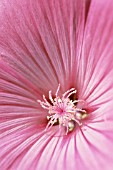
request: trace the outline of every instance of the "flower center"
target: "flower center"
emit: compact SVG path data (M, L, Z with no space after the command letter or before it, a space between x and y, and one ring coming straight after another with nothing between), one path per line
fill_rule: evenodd
M71 96L76 94L77 90L76 92L75 88L72 88L64 93L61 97L58 95L60 87L60 83L56 91L55 98L52 97L52 93L53 92L49 91L49 102L46 98L44 94L43 97L43 101L37 100L44 109L48 110L48 115L47 117L48 123L45 130L47 131L49 129L53 127L51 126L58 125L59 125L59 128L64 127L66 128L66 135L74 130L76 125L81 126L82 124L83 119L85 119L88 115L86 111L82 109L77 107L77 105L79 102L83 102L83 100L75 100L77 99L72 100L71 97Z

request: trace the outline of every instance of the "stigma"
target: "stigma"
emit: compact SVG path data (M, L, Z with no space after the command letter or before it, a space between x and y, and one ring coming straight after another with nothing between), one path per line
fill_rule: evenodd
M80 126L82 125L82 121L88 116L87 112L83 109L82 108L78 108L77 105L79 102L83 102L83 100L78 100L74 98L74 100L70 99L72 98L71 96L76 96L77 90L74 88L69 89L69 90L62 94L62 96L59 96L60 84L59 84L55 94L55 96L53 99L52 95L52 91L49 91L49 99L48 101L44 94L43 97L43 101L39 100L36 101L41 105L42 108L47 110L48 112L47 120L48 122L46 127L45 130L46 131L52 128L53 126L58 125L60 129L62 127L66 129L65 132L66 135L71 132L77 127L75 126Z

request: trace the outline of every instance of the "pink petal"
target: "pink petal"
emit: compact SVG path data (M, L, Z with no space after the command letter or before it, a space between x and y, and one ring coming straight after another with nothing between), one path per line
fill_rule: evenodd
M88 15L88 18L86 23L84 37L83 41L82 54L80 59L78 63L78 67L82 69L78 69L78 81L80 96L82 96L82 98L86 99L88 103L92 104L92 103L96 105L96 104L101 105L101 104L111 100L112 98L113 83L113 79L111 78L113 74L113 66L112 57L113 49L112 51L113 38L112 40L113 30L111 29L113 26L113 18L112 20L113 15L113 11L112 9L113 5L111 0L109 0L105 6L106 1L102 1L100 2L96 1L92 1Z
M42 94L47 94L50 89L55 92L59 82L63 87L62 91L65 91L65 88L70 88L73 84L72 79L74 75L70 78L70 74L74 65L75 57L74 59L75 51L74 51L77 41L81 41L83 34L83 30L85 19L85 4L79 1L76 4L74 0L68 1L61 0L63 1L48 2L44 0L42 1L33 1L24 0L26 1L17 0L2 0L0 3L0 19L1 23L0 30L0 90L0 123L1 121L0 128L1 129L0 136L0 169L39 169L37 168L47 169L48 165L52 168L56 166L56 162L51 161L52 157L53 156L57 155L57 161L59 153L59 146L61 152L60 142L61 138L53 138L50 136L45 134L44 129L46 125L46 118L47 112L44 112L37 102L37 99L41 98ZM62 160L64 162L63 156L65 156L65 148L64 150L64 154L59 157L59 162L58 167L64 168L64 164L61 165ZM58 141L58 149L55 155L52 150L57 144ZM49 154L45 166L43 163L44 159L43 157L47 156L47 152ZM78 34L78 29L82 31L79 31L80 39L75 35ZM77 31L72 30L76 26ZM73 169L74 164L70 165ZM68 163L65 167L68 168Z
M1 0L1 11L0 15L2 28L0 28L1 54L1 59L4 60L20 74L25 78L30 81L36 86L46 93L45 89L50 90L48 89L55 90L53 87L60 82L64 89L74 85L74 80L73 82L74 75L73 68L75 68L75 60L76 46L80 44L83 36L83 30L85 19L85 2L79 1L73 1L75 0L48 2L44 0L42 1L38 0L36 3L34 0L30 1L20 1L11 0L9 4L7 0Z

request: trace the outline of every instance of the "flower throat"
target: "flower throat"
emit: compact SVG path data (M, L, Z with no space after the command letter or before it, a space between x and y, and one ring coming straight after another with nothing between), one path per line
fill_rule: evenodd
M44 109L48 110L48 114L47 118L48 122L46 127L45 130L46 131L47 131L52 128L52 127L56 125L60 127L58 128L62 128L62 127L66 129L66 135L71 132L75 129L76 125L81 126L82 124L82 122L88 115L86 111L84 109L77 107L78 103L83 102L83 100L77 100L75 96L76 96L77 91L73 88L70 89L64 93L63 93L61 97L57 94L59 94L60 86L60 84L59 84L55 94L55 96L53 99L52 95L52 91L49 91L49 100L46 99L45 95L43 95L43 101L37 100Z

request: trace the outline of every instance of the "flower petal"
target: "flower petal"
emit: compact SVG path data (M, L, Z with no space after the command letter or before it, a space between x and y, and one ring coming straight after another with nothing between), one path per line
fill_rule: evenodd
M112 11L113 4L111 0L109 0L105 6L105 1L92 1L88 15L87 21L86 23L84 36L83 41L82 52L81 57L78 63L78 80L77 80L79 88L79 96L86 100L91 105L97 105L95 104L101 105L102 103L106 103L112 99L113 81L112 77L113 73L113 64L112 59L113 51L112 49L113 41L112 37L113 33L113 18L112 20L113 14L113 9Z
M2 0L0 7L1 10L0 15L1 26L0 31L0 42L1 59L7 61L7 63L22 75L34 85L41 89L46 93L48 89L54 90L53 86L57 87L59 81L62 87L63 87L64 91L74 85L75 79L73 81L74 75L74 70L72 69L76 67L75 58L76 46L81 44L83 33L84 25L86 17L85 13L87 9L86 6L86 1L69 0L65 1L64 0L52 1L48 2L44 0L43 1L39 0L35 2L34 0L24 0L26 1L18 0Z

